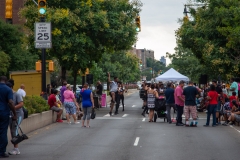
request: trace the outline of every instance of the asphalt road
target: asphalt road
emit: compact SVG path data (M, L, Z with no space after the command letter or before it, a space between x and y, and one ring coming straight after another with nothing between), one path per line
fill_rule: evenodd
M202 127L206 121L206 113L199 113L198 127L182 127L172 124L164 123L163 119L157 119L157 123L149 123L147 117L145 119L141 116L142 108L142 101L140 100L138 92L137 92L125 98L125 113L120 108L119 115L108 116L109 108L101 108L97 113L97 118L90 122L91 128L81 128L81 125L68 125L66 122L62 123L55 123L43 128L28 134L30 138L19 145L21 155L10 156L8 159L28 160L159 160L209 160L239 160L240 156L239 152L240 146L240 127L236 126L232 127L228 126L208 127ZM9 143L8 149L9 151L12 147Z

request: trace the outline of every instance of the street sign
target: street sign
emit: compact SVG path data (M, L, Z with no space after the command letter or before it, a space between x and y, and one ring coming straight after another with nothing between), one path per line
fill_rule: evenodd
M51 48L52 47L52 43L50 42L35 42L35 48Z
M49 22L39 22L35 23L35 48L51 48L52 45L51 44L52 39L51 32L51 23Z

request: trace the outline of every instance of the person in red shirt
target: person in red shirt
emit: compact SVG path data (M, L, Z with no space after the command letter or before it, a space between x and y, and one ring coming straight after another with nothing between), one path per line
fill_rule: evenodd
M238 97L236 96L236 92L232 92L232 96L229 97L230 106L232 109L233 104L232 103L233 100L236 100L237 103L238 101L237 102Z
M51 90L51 94L48 99L48 103L50 107L50 110L52 110L56 112L57 112L57 118L56 122L58 122L62 123L63 121L61 120L61 116L63 111L62 109L58 107L58 104L56 100L56 96L58 92L57 90L53 89Z
M213 121L212 126L215 127L216 127L216 113L218 101L218 92L217 94L215 85L212 84L210 87L210 92L209 90L207 98L209 101L209 105L207 109L208 110L207 115L207 120L206 125L203 126L208 127L209 125L211 113L213 116Z

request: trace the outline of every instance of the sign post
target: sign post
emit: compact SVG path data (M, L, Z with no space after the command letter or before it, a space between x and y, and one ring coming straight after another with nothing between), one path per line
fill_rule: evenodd
M39 22L35 23L35 48L39 48L42 49L42 58L41 56L42 62L42 91L41 96L42 94L43 98L47 99L46 82L46 55L45 57L46 52L46 48L51 48L52 46L51 39L52 41L51 30L51 23L49 22L45 22L45 17L41 17L41 22Z

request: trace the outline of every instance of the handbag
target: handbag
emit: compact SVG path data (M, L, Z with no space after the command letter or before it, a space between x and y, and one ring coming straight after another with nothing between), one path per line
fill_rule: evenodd
M91 114L91 119L95 119L96 115L95 110L93 107Z
M24 115L24 119L28 118L28 110L24 107L22 107L22 108Z
M28 139L27 135L23 133L22 129L20 127L16 121L16 123L17 125L20 130L22 135L17 134L19 135L13 137L11 141L13 145L14 144L15 145L20 143L21 142L26 139Z

